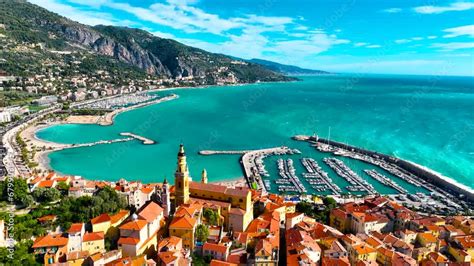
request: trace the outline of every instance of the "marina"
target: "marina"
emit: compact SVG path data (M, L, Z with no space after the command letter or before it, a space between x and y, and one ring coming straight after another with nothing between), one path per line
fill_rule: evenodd
M407 194L408 193L406 189L403 188L394 181L384 175L380 174L380 173L373 169L369 170L364 170L365 172L366 173L373 178L384 185L391 187L403 194Z
M473 195L471 190L462 185L451 182L441 175L427 168L414 163L380 153L355 147L342 143L320 138L316 135L312 136L305 136L299 135L292 138L296 140L309 142L311 146L316 148L319 152L331 153L335 156L341 156L345 157L376 166L398 179L402 180L411 186L425 190L425 193L418 192L414 193L407 191L406 188L401 186L391 178L374 169L370 170L364 169L363 171L378 182L399 192L398 199L403 202L410 200L416 202L416 197L411 195L427 197L432 201L437 203L438 208L444 208L448 210L460 210L463 208L459 203L460 198L463 204L472 202ZM340 176L345 178L352 184L346 189L351 190L360 189L359 185L353 186L358 179L353 179L354 175L340 167L343 163L339 159L333 158L326 158L322 160L337 172L336 173ZM408 195L408 197L403 196Z
M377 192L372 185L363 179L356 173L344 164L341 160L334 158L324 158L323 161L330 167L340 176L347 180L351 185L345 188L351 192L366 192L369 194L377 194Z
M327 190L331 191L335 195L339 195L343 192L337 185L333 183L333 180L329 177L328 173L323 170L314 159L310 158L302 158L300 160L303 166L306 168L307 172L302 174L306 181L310 184L312 188L319 192L327 191Z
M240 161L246 178L249 186L259 188L267 192L270 188L270 183L266 183L262 180L262 176L268 177L269 175L268 171L265 168L263 161L266 157L273 155L295 154L299 154L301 152L299 150L293 149L283 146L274 148L264 149L249 151L243 154Z
M307 193L307 190L300 180L296 173L293 163L293 159L282 160L284 159L278 159L277 163L280 177L284 180L289 180L289 181L291 185L285 184L279 185L278 187L278 191L281 192L290 192Z

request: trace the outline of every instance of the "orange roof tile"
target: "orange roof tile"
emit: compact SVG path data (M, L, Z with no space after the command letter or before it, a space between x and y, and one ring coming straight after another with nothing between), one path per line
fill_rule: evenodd
M70 261L71 260L84 259L90 256L88 251L73 251L75 252L70 252L66 254L66 260Z
M180 217L174 217L170 225L170 228L191 229L192 229L196 226L196 222L197 223L195 219L187 216L184 216Z
M47 188L52 188L54 186L55 182L54 180L46 180L39 182L38 187Z
M104 240L104 233L102 232L96 232L88 233L88 232L84 234L83 238L83 242L95 241Z
M46 215L41 217L37 219L40 223L49 222L47 221L52 221L56 220L57 216L52 214L48 215Z
M322 260L322 266L350 266L350 264L348 258L335 258L323 257Z
M120 240L119 238L118 244L133 245L137 245L140 241L139 239L131 237L120 237Z
M363 254L367 254L371 253L376 252L376 250L367 244L360 244L353 246L354 250L360 255Z
M160 259L163 263L167 265L172 262L178 259L179 258L174 255L176 253L172 251L167 251L163 252L160 252L158 255Z
M103 213L105 214L102 214L92 219L91 220L91 224L98 224L106 222L110 222L110 217L107 213Z
M116 214L111 216L110 219L112 224L114 224L119 221L122 220L128 216L130 212L127 210L121 210Z
M75 223L71 225L68 231L68 233L74 233L81 232L83 228L84 224L82 223Z
M425 241L426 242L431 243L435 243L437 242L437 238L431 233L419 233L418 236L419 237Z
M213 259L214 260L211 260L210 266L238 266L238 264L236 264L228 262L221 261Z
M58 234L56 235L52 235L48 234L48 235L36 239L32 246L32 248L52 247L59 247L67 245L69 239Z
M203 246L203 251L207 250L212 251L214 251L223 254L227 253L229 248L228 246L217 244L206 242Z
M150 201L138 214L139 216L143 218L148 222L152 222L163 213L163 208L161 207L156 203L152 201Z
M128 230L140 230L146 226L147 224L148 223L144 220L133 220L126 223L119 227L119 229Z
M146 186L148 187L143 187L140 189L142 193L143 192L145 194L149 194L153 192L154 191L154 187L150 186Z

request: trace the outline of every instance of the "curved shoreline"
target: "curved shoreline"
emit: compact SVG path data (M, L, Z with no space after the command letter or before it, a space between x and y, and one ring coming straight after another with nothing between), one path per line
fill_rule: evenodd
M35 149L35 154L33 157L33 161L38 164L35 169L45 172L53 170L50 165L49 154L53 152L65 149L77 147L75 144L68 144L53 142L39 138L36 133L40 130L53 126L67 124L95 124L105 126L113 125L113 121L116 116L124 112L131 111L135 109L173 100L180 97L176 94L172 94L155 100L118 109L104 116L69 116L63 121L58 121L41 124L32 124L21 131L20 136L27 144L30 150ZM147 140L145 144L151 144ZM89 143L80 145L90 145Z

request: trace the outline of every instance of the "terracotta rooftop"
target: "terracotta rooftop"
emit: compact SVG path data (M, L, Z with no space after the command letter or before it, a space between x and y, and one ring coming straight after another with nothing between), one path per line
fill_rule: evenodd
M105 214L102 214L92 219L91 220L91 224L98 224L106 222L110 222L111 218L110 217L107 213L103 213Z
M69 239L58 234L54 235L50 234L46 235L47 236L37 238L34 243L33 242L32 248L53 247L59 247L67 245Z
M359 255L364 254L366 254L376 252L376 250L368 245L369 244L362 243L364 244L360 244L353 246L353 247Z
M203 246L203 251L207 250L212 251L214 251L223 254L228 252L229 247L223 245L206 242Z
M117 214L110 216L111 223L114 224L119 221L124 219L128 216L130 212L127 210L120 210Z
M163 208L161 207L156 203L152 201L151 201L137 214L148 222L152 222L160 216L163 212Z
M90 256L88 251L73 251L75 252L70 252L66 254L66 260L73 260L84 259Z
M56 220L57 216L52 214L48 215L46 215L41 217L37 219L40 223L49 222L47 221L52 221Z
M158 255L161 261L166 265L167 265L178 259L179 258L175 256L175 252L171 251L166 251L164 252L160 252Z
M196 225L197 221L193 218L186 216L184 216L180 217L174 217L169 227L172 228L189 229L193 229Z
M243 197L247 196L250 191L248 188L231 188L224 186L214 184L206 183L194 182L190 182L190 189L193 190L200 190L220 193L232 196Z
M84 224L82 223L75 223L73 224L72 224L68 231L68 233L74 233L81 232L84 226Z
M140 230L146 226L147 224L148 223L144 220L132 220L120 226L119 229L128 230Z
M119 238L118 244L133 245L137 245L140 241L139 239L131 237L120 237L120 240Z
M104 240L104 233L102 232L94 232L90 233L86 232L83 237L83 242L96 241L100 240Z
M46 180L39 182L38 187L47 188L52 188L54 186L55 182L54 180Z
M161 240L158 244L158 251L159 251L165 247L168 249L166 250L175 250L176 248L182 240L181 238L174 236L172 236Z
M231 263L213 259L212 261L211 259L210 266L238 266L238 264Z

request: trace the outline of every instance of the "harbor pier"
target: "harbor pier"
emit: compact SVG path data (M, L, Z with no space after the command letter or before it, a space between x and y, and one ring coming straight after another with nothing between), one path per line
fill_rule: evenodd
M148 145L155 144L155 141L152 140L145 137L141 136L128 132L119 133L121 134L119 135L129 137L142 141L143 144Z
M311 136L299 135L292 138L301 141L306 141L317 147L320 151L333 153L336 155L344 156L369 163L378 166L400 178L414 185L423 187L435 194L439 197L447 200L446 193L456 198L460 199L474 205L474 190L426 167L417 164L409 161L381 153L360 148L343 143L327 139L320 138L317 136ZM450 200L450 204L457 205L454 200Z
M240 160L241 166L249 187L253 188L253 184L257 184L257 189L261 189L265 192L267 192L267 188L269 188L269 184L267 182L266 186L263 180L262 181L262 176L269 176L268 172L267 172L263 163L263 159L268 156L274 155L278 155L300 153L298 150L288 148L288 147L283 146L279 147L265 149L255 150L249 151L243 154Z

